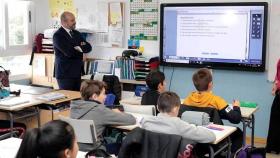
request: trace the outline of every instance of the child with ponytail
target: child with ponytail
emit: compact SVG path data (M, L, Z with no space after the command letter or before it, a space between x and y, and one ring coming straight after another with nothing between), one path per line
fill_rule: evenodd
M24 136L18 152L16 158L76 158L78 150L79 150L74 131L72 127L67 123L63 121L59 120L55 120L46 124L40 128L31 129L26 132Z

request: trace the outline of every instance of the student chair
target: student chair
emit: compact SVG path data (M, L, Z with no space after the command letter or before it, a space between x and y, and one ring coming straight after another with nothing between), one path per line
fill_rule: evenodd
M74 119L67 117L59 115L59 117L61 120L66 122L70 124L73 128L75 132L77 140L78 143L81 151L89 151L96 148L97 137L94 122L93 120L86 120Z
M134 105L125 104L123 105L124 111L124 112L128 112L133 113L143 114L147 115L154 116L156 115L155 106L153 105Z
M187 105L181 104L180 107L179 111L178 116L179 117L181 118L183 113L186 111L191 111L204 112L208 114L210 118L210 122L214 122L212 123L217 124L223 125L223 123L219 115L219 111L218 113L217 109L209 107L198 107Z
M186 139L181 136L177 135L167 134L149 131L138 127L128 133L128 134L123 141L120 151L117 158L176 158L174 157L182 158L192 158L196 157L195 153L196 147L196 142Z
M181 118L182 120L187 122L193 124L200 126L206 125L210 124L210 119L209 114L205 112L193 111L186 111L182 114Z

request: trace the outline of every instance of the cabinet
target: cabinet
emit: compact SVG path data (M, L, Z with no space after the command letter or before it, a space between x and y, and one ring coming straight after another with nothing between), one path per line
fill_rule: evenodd
M54 67L54 54L48 54L36 53L38 54L34 54L34 57L32 67L32 84L34 85L38 85L52 87L56 88L57 87L57 83L55 78L53 77Z

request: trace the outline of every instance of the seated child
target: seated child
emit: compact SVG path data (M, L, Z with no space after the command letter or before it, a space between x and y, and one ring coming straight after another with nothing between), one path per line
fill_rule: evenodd
M222 98L213 94L211 90L213 89L212 75L208 68L201 68L194 73L192 78L194 86L198 90L190 93L188 97L186 97L183 104L186 105L194 106L199 107L211 107L217 109L219 113L221 119L225 119L231 122L232 123L236 124L240 123L241 119L241 116L240 105L239 101L234 101L231 106ZM235 132L231 135L232 145L232 151L233 153L239 148L242 146L242 141L243 135L242 131L238 128L236 132Z
M82 100L78 100L74 101L71 102L71 118L77 119L92 120L94 121L95 126L99 145L102 141L103 139L102 134L105 129L107 126L126 125L132 125L136 123L136 120L132 115L120 112L119 110L112 110L108 108L105 107L104 102L106 97L105 92L105 88L106 86L104 82L93 80L87 80L83 82L82 81L80 93L81 91Z
M241 120L240 104L239 101L234 101L232 105L234 106L231 106L222 98L213 94L211 90L212 90L213 87L212 76L211 72L206 68L201 68L193 74L192 80L197 91L193 92L190 93L185 99L183 104L186 105L194 106L199 107L211 107L217 109L220 115L221 119L226 119L235 124L239 123Z
M79 149L74 131L71 125L66 122L59 120L53 120L41 126L43 127L30 129L25 133L22 141L16 156L16 158L55 158L77 158L77 153Z
M155 117L145 118L142 122L142 128L155 132L168 134L172 134L179 135L187 139L192 140L196 142L203 143L207 143L215 141L215 136L213 132L204 127L200 126L196 126L192 124L190 124L184 121L177 117L180 105L180 99L178 95L176 93L172 92L164 92L159 96L158 103L158 109L160 113Z
M141 104L142 105L157 105L158 98L160 94L161 93L165 91L165 76L163 72L157 71L152 71L147 75L146 79L146 83L149 88L149 90L144 93L142 97ZM156 113L158 113L157 107L156 109Z

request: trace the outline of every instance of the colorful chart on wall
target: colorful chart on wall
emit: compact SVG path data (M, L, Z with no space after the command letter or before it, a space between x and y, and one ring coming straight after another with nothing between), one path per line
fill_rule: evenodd
M130 0L130 39L149 40L157 40L158 38L158 0Z
M76 17L76 8L74 7L73 0L49 0L49 5L51 18L52 20L52 24L54 28L58 28L60 25L60 21L59 23L60 16L62 12L67 11L72 12Z

